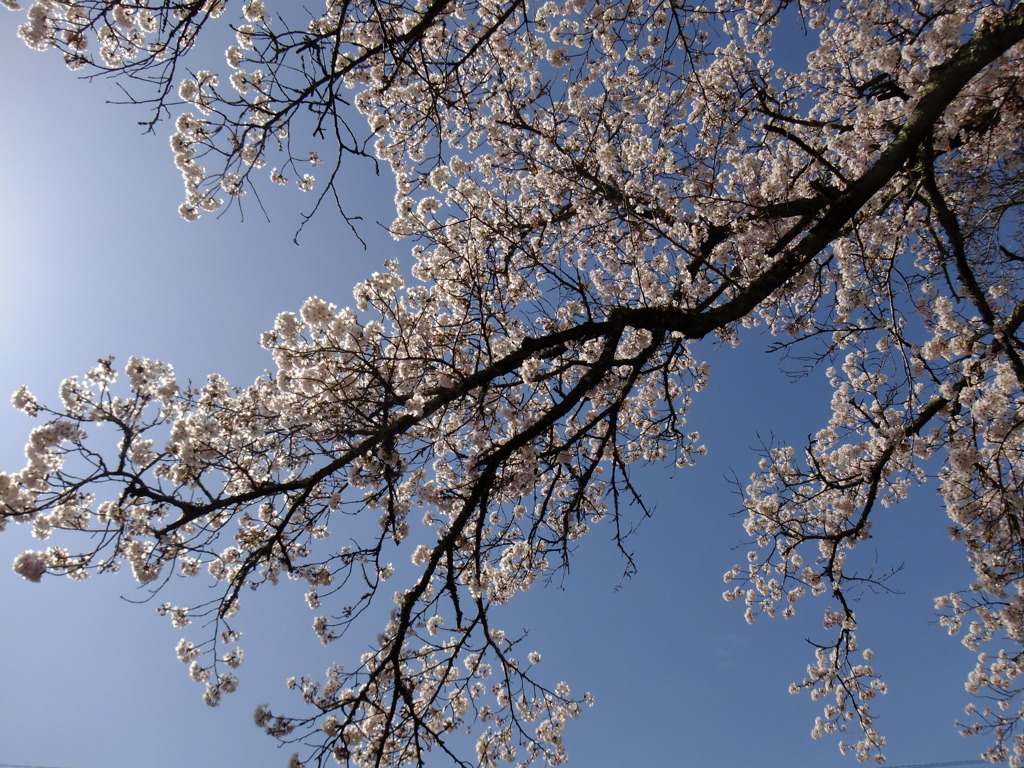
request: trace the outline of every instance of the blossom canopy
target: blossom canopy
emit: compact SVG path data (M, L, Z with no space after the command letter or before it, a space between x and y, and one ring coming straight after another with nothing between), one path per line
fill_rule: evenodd
M212 581L216 600L160 608L176 627L203 629L176 648L210 705L236 689L244 657L236 613L248 593L287 578L304 582L315 634L327 645L386 604L375 645L359 658L338 660L321 680L295 680L304 711L288 717L261 706L256 724L297 749L291 764L421 765L438 752L459 765L563 763L563 730L593 698L544 677L543 655L500 626L496 609L566 566L591 529L606 527L627 555L631 516L648 511L633 475L645 463L699 464L705 446L686 420L719 355L762 331L824 372L832 392L830 414L804 446L770 445L742 490L749 554L726 573L726 599L741 602L746 618L792 614L811 596L822 599L825 634L793 689L823 703L812 735L834 734L860 759L881 758L886 739L875 726L870 703L887 689L859 641L853 594L883 578L857 562L874 520L928 481L935 482L975 578L935 603L943 625L979 655L969 679L966 733L983 735L987 759L1024 767L1024 363L1019 329L1024 321L1024 3L975 0L898 4L873 0L721 0L711 7L667 2L421 0L328 2L319 14L283 1L37 0L18 33L33 48L59 51L71 69L111 75L159 122L173 123L170 146L184 185L179 214L190 222L225 207L245 208L267 183L299 188L313 213L356 219L339 201L360 162L391 171L396 185L393 236L411 243L409 264L391 260L354 289L352 308L312 296L261 336L275 369L245 388L214 374L201 386L183 385L166 362L135 357L118 367L110 358L60 385L60 404L46 405L23 387L12 404L35 419L22 470L0 475L0 524L25 523L48 545L18 555L13 570L32 582L51 572L76 578L123 569L172 600L182 579ZM224 61L202 59L205 40L227 42ZM453 735L469 726L476 737L470 750Z

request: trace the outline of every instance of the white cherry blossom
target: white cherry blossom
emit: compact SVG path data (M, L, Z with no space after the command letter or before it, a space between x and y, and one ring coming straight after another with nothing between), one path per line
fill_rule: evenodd
M178 643L177 654L212 705L237 687L243 656L235 614L250 591L290 578L304 580L313 633L326 645L338 639L371 604L388 603L388 616L367 653L290 683L305 709L291 717L261 706L254 719L269 734L303 747L289 764L422 765L431 753L484 765L564 762L563 730L593 698L539 677L547 664L493 622L500 606L563 567L590 531L603 526L622 545L634 509L647 511L632 478L637 463L697 464L705 446L685 421L712 373L709 339L728 355L757 327L821 367L833 392L830 415L805 446L770 445L744 488L746 557L726 571L727 592L751 623L820 604L823 626L805 674L790 689L822 703L811 736L835 735L859 760L881 759L885 742L870 705L886 688L860 644L853 596L886 578L861 559L875 519L928 483L937 487L975 579L935 602L943 625L978 653L963 732L987 737L986 758L1024 767L1024 363L1020 333L1024 320L1024 43L1024 3L983 0L927 3L723 0L711 7L666 2L327 2L313 14L293 2L38 0L26 9L19 35L31 48L59 50L70 68L113 74L158 119L174 115L171 154L184 183L180 215L191 222L269 183L309 191L311 213L329 205L361 159L390 169L396 182L392 234L413 248L410 268L391 262L354 288L352 309L313 297L261 336L275 369L245 388L213 375L202 386L182 388L166 363L132 357L120 373L110 360L60 386L60 405L48 406L22 388L11 402L41 424L30 432L23 469L0 476L0 525L23 523L54 545L20 554L13 570L33 582L49 573L78 578L127 566L138 582L173 592L171 573L214 583L214 603L161 607L174 625L200 633ZM352 541L332 541L331 530L353 513L370 522ZM475 753L459 757L450 734L475 727ZM198 37L227 40L224 56L203 61Z

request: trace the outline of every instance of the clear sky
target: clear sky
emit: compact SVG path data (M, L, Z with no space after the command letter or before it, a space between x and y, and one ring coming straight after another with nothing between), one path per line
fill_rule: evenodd
M409 248L383 234L375 221L390 221L392 191L368 169L351 180L353 212L365 216L366 251L337 217L322 216L293 244L302 196L291 188L266 194L271 223L256 208L186 225L176 212L182 190L163 127L146 137L136 124L146 113L103 103L119 95L110 82L78 83L56 56L31 52L14 39L16 15L0 14L0 99L6 116L0 123L0 393L5 398L23 383L51 403L64 376L83 373L98 357L140 355L171 361L181 379L217 372L244 386L271 364L256 340L281 310L295 310L309 294L348 305L353 284ZM825 418L830 391L815 376L792 385L754 339L736 349L712 350L711 387L696 397L693 420L710 454L686 472L655 466L643 472L645 490L656 511L633 539L639 574L616 590L624 564L599 525L585 540L567 581L517 597L506 611L508 628L530 627L530 645L543 654L550 678L596 694L597 705L566 730L571 765L600 768L632 765L783 768L849 766L830 737L815 742L808 737L819 705L787 693L788 683L801 678L812 651L803 638L820 636L820 603L806 597L795 619L745 624L740 606L722 602L722 573L744 555L739 501L727 477L749 475L760 436L799 442ZM288 756L252 725L251 710L262 701L298 712L283 682L288 675L320 674L332 658L354 659L373 637L349 637L324 651L309 629L312 618L297 588L268 591L243 608L246 656L239 690L216 709L207 708L173 652L181 631L170 627L126 578L27 583L2 566L0 588L4 616L0 624L0 764L81 768L281 766ZM945 539L946 519L934 489L879 517L865 555L877 551L879 563L906 564L892 585L903 594L868 595L859 609L862 644L876 650L875 666L891 686L876 708L892 765L970 760L984 744L958 737L953 724L966 701L962 682L974 656L936 625L931 598L967 584L963 554ZM30 420L6 406L0 410L0 470L20 470ZM27 529L12 526L0 536L0 561L35 545Z

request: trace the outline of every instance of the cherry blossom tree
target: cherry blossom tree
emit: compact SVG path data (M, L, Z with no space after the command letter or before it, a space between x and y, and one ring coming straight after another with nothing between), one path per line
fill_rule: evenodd
M316 634L328 644L379 603L390 605L373 650L296 684L305 708L294 717L259 709L258 725L296 748L291 764L419 765L438 752L461 765L565 761L562 730L590 698L544 680L537 654L494 623L493 609L565 565L591 528L611 529L621 545L642 500L631 476L639 462L700 463L701 439L685 425L692 397L709 379L709 338L735 348L755 328L823 370L833 390L831 416L804 446L771 445L743 489L749 556L726 573L726 598L744 603L747 618L792 614L808 593L824 602L824 633L804 677L791 687L823 702L814 734L838 733L859 759L879 758L886 739L873 727L871 700L886 689L859 643L853 592L873 577L855 564L875 518L930 480L942 491L951 536L963 543L975 581L935 601L943 625L978 652L963 731L987 736L986 758L1024 767L1024 366L1020 334L1024 309L1024 3L1003 1L721 0L710 7L665 1L329 0L319 17L292 3L148 0L36 0L19 32L29 46L60 51L71 69L120 77L131 100L150 105L154 125L172 118L171 148L184 181L183 218L258 199L263 183L293 184L311 196L310 213L340 204L336 189L380 163L396 178L394 234L413 246L410 268L391 262L354 289L354 309L311 298L261 337L277 371L243 388L214 375L202 387L181 386L167 363L133 357L121 371L109 359L60 385L60 405L46 406L22 388L13 404L43 423L31 432L22 471L0 475L0 526L22 522L53 545L19 555L13 569L29 581L50 573L76 578L126 568L172 600L182 578L214 580L218 598L203 604L162 606L176 626L203 625L177 652L211 705L235 688L242 657L235 614L246 593L285 578L303 580ZM351 516L373 521L356 541L333 542L331 530ZM472 725L476 754L462 754L450 734ZM223 42L227 62L203 60L203 44Z

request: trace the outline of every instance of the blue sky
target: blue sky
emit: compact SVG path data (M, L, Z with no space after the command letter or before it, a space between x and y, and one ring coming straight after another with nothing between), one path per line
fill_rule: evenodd
M14 40L15 16L7 13L0 24L0 94L7 118L0 122L0 349L0 393L5 398L23 383L51 403L62 378L84 372L101 356L138 354L171 362L182 380L217 372L244 386L271 363L256 341L281 310L294 310L311 294L344 306L351 301L351 286L390 258L404 258L409 246L392 241L373 222L390 220L392 191L368 169L351 179L354 212L365 216L366 251L337 217L321 216L292 244L303 196L293 190L267 190L269 224L257 209L187 225L176 215L181 189L163 128L146 137L135 124L147 115L132 108L104 105L118 93L109 82L78 83L56 56L33 53ZM530 646L541 652L550 677L593 692L598 703L566 732L572 765L600 768L630 765L799 767L851 765L829 737L815 743L808 735L819 706L785 691L812 656L804 637L820 635L820 603L807 598L795 619L744 624L741 607L721 601L722 572L743 557L739 501L726 477L750 474L760 436L800 442L826 415L830 391L818 377L791 384L753 338L736 350L710 348L711 386L695 400L692 426L700 431L710 454L690 470L644 469L643 485L656 511L633 540L640 573L617 589L624 564L600 526L588 536L565 582L518 597L505 613L508 629L530 628ZM0 764L79 768L277 766L288 756L251 724L254 705L267 701L295 711L283 680L360 654L372 638L352 636L324 651L308 627L313 616L287 584L250 602L241 615L247 656L239 690L216 709L207 708L172 650L181 633L162 619L126 577L28 584L4 566L0 571L4 619L0 624ZM945 540L946 517L932 488L878 518L872 547L881 563L906 563L893 585L903 594L869 596L859 608L863 644L876 650L876 668L891 686L876 708L892 765L972 759L984 744L958 737L952 724L966 701L962 683L973 656L935 624L930 599L967 583L959 547ZM0 410L0 470L18 470L31 421L6 406ZM10 527L0 538L0 561L35 545L26 528Z

